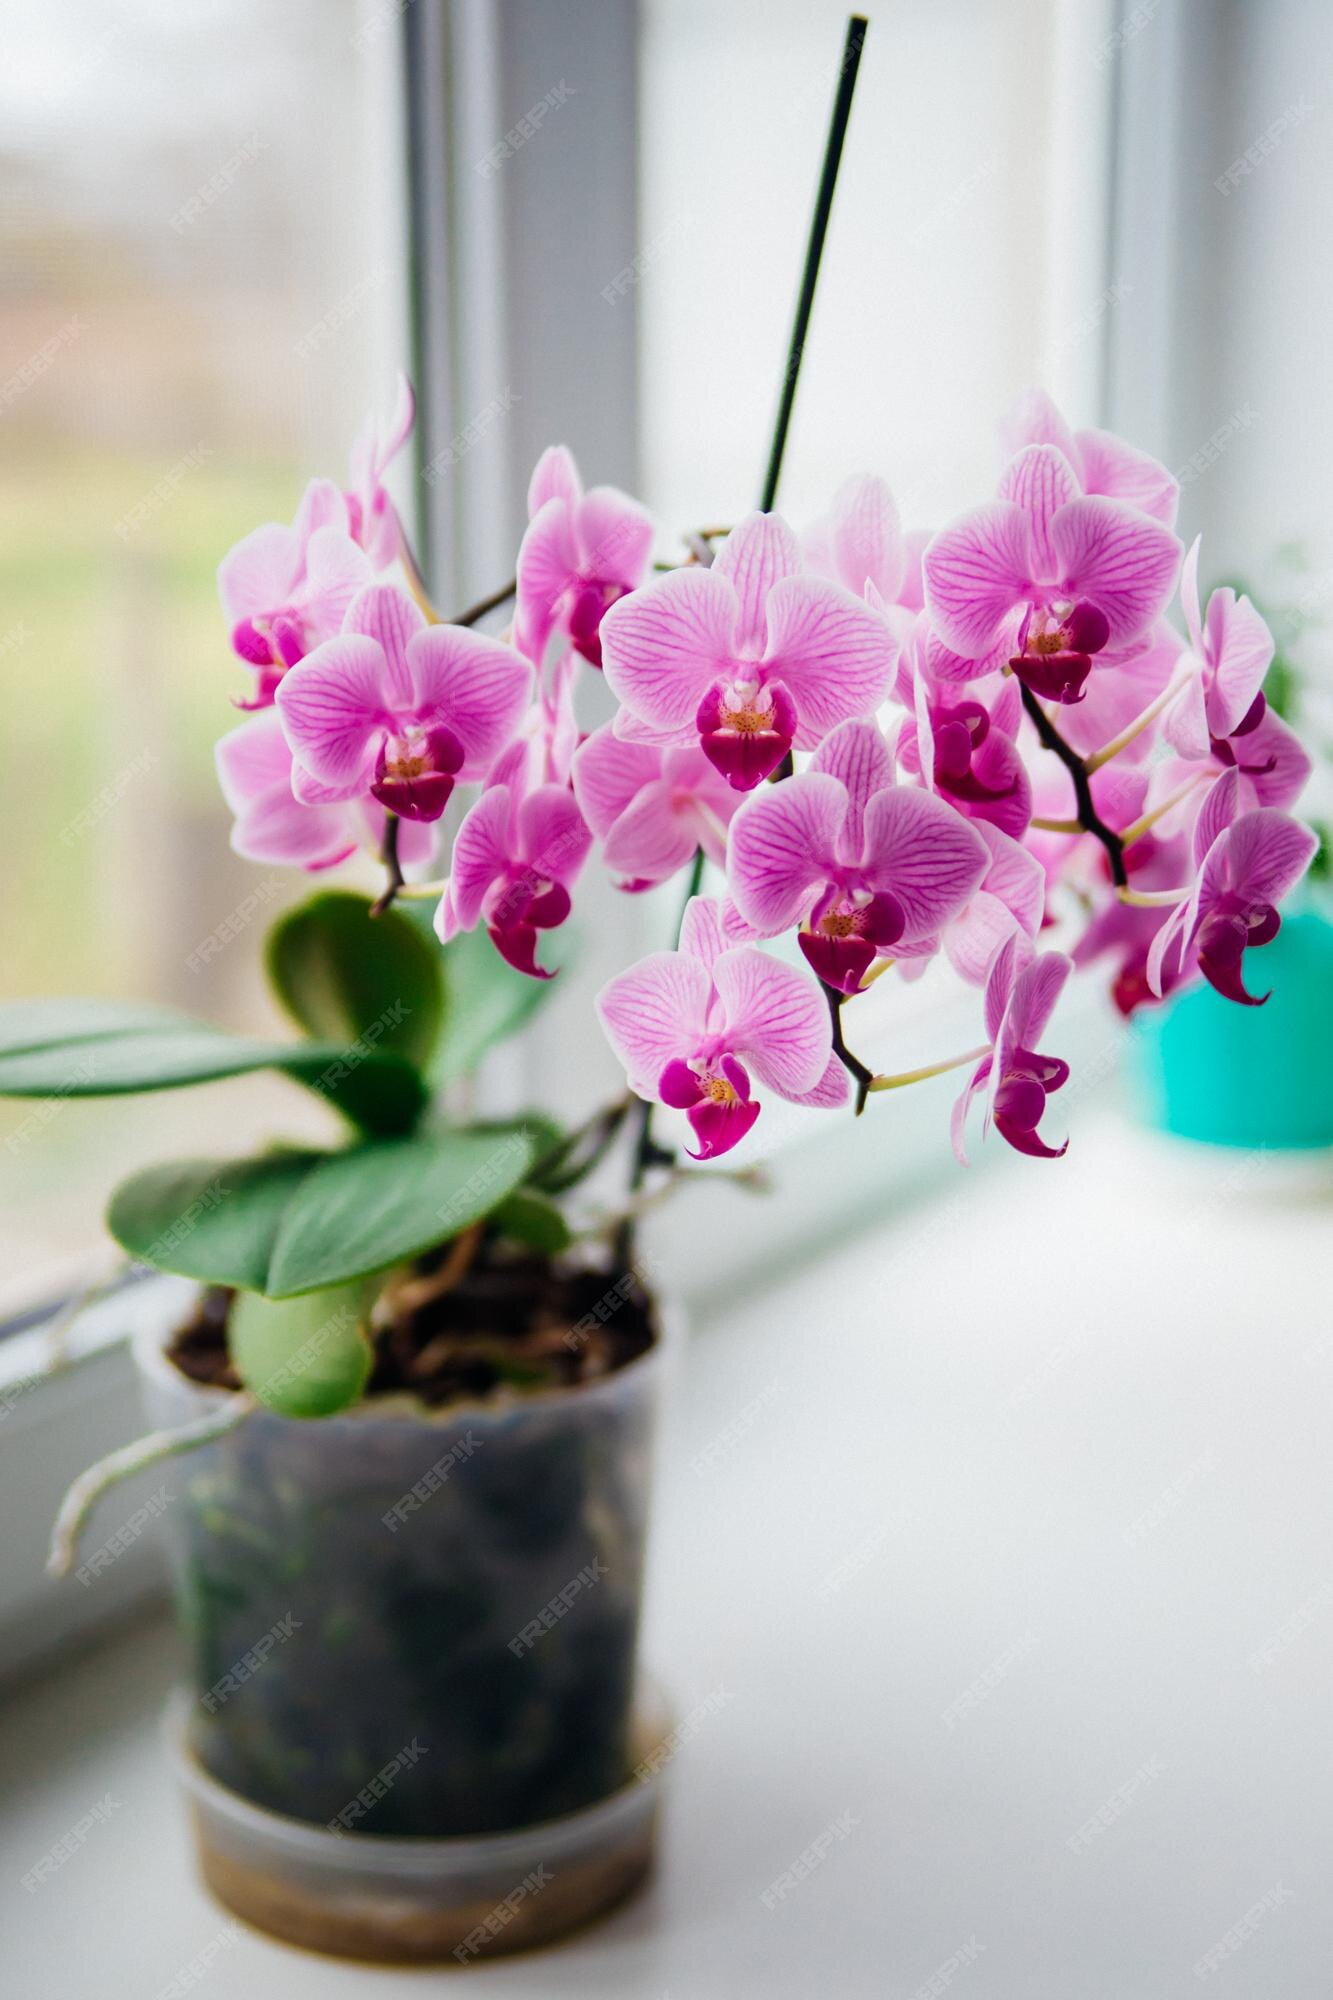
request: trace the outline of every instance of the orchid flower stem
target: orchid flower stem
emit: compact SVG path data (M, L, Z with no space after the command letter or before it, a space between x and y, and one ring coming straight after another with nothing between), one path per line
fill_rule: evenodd
M1078 811L1078 826L1098 839L1106 852L1113 882L1118 888L1128 882L1124 855L1125 840L1099 817L1092 799L1088 774L1083 761L1059 733L1033 692L1024 684L1020 684L1022 704L1036 730L1042 745L1058 757L1068 772L1074 789Z
M893 968L896 962L892 957L881 957L876 960L861 977L860 991L867 991L876 981Z
M418 883L402 882L396 890L396 900L425 901L438 899L444 892L448 885L447 879Z
M531 1169L529 1178L539 1182L544 1192L561 1195L579 1183L601 1162L636 1100L627 1094L600 1108L572 1132L561 1138Z
M766 1168L757 1165L731 1169L712 1167L704 1171L673 1164L658 1187L637 1192L619 1212L574 1233L574 1242L593 1241L614 1232L617 1243L635 1221L663 1204L678 1187L689 1184L712 1184L723 1180L752 1193L765 1194L771 1191L771 1178Z
M510 579L505 585L453 617L449 622L457 626L471 627L492 611L497 609L515 596L517 587L516 579Z
M948 1072L979 1060L990 1052L990 1044L984 1044L961 1055L907 1072L875 1076L868 1086L869 1092L875 1093L901 1088Z
M398 853L399 817L391 811L386 811L381 859L387 871L386 885L371 907L370 915L377 918L390 908L400 890L405 886Z
M1212 775L1211 771L1196 773L1185 783L1153 809L1143 815L1124 831L1121 837L1123 844L1127 847L1142 837L1158 821L1183 801L1200 783L1209 781Z
M1188 672L1174 679L1155 700L1099 751L1084 760L1084 769L1090 776L1118 755L1148 727L1189 683L1195 673L1192 667Z
M832 1050L856 1084L855 1115L860 1116L865 1107L867 1094L873 1083L874 1072L848 1049L843 1036L841 1015L845 994L821 981L829 1008L832 1028Z
M1155 891L1146 891L1123 887L1118 890L1118 898L1121 903L1134 908L1154 908L1176 906L1187 900L1192 893L1191 885L1185 885L1179 888Z
M196 1448L225 1433L255 1409L255 1400L248 1395L230 1395L223 1406L177 1429L154 1432L105 1456L74 1481L62 1502L53 1529L47 1564L48 1574L59 1577L67 1574L75 1557L78 1539L94 1505L114 1485L143 1469Z
M1079 835L1085 831L1081 821L1074 819L1066 819L1035 816L1029 822L1030 827L1043 831L1060 834Z

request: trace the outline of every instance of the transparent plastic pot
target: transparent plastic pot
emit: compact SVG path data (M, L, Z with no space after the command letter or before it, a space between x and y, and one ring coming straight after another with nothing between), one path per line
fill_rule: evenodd
M622 1895L649 1865L657 1787L634 1776L651 1768L656 1719L639 1692L638 1635L654 1439L668 1340L660 1332L652 1350L596 1383L432 1412L413 1398L377 1398L338 1418L295 1422L258 1410L222 1436L168 1463L164 1519L188 1664L178 1734L206 1878L227 1905L280 1936L357 1957L446 1957L535 1870L546 1864L555 1879L520 1900L485 1948L495 1953L557 1934ZM214 1409L229 1393L192 1384L165 1357L172 1324L145 1327L135 1347L152 1426L172 1428ZM537 1860L515 1873L520 1832L551 1845L553 1822L576 1867ZM401 1880L384 1855L405 1856Z

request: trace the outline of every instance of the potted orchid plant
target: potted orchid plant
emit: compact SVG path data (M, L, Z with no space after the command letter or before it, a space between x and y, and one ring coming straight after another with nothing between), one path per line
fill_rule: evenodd
M413 423L408 390L387 433L364 436L348 484L313 481L289 524L259 526L223 560L218 581L246 716L217 745L237 853L317 875L374 856L377 890L322 887L272 927L264 965L297 1036L260 1042L157 1009L72 1001L0 1010L0 1093L75 1096L178 1087L269 1066L320 1095L343 1119L342 1142L153 1167L115 1190L108 1225L130 1257L193 1283L141 1345L158 1433L80 1482L58 1525L56 1561L67 1565L95 1494L153 1454L172 1456L179 1488L170 1516L191 1682L182 1748L207 1877L227 1904L289 1939L364 1956L467 1959L555 1934L622 1895L648 1865L659 1755L637 1678L637 1630L662 1313L634 1258L633 1202L590 1209L588 1187L622 1156L631 1195L752 1152L774 1097L827 1117L872 1115L878 1094L957 1068L952 1144L964 1163L972 1118L1031 1160L1059 1160L1047 1108L1070 1076L1049 1031L1074 967L1104 961L1122 1012L1200 978L1238 1007L1263 1004L1252 973L1317 845L1293 811L1310 762L1262 693L1266 646L1252 606L1199 588L1199 551L1176 538L1177 485L1161 465L1107 432L1070 429L1045 395L1027 396L1010 418L997 489L935 533L907 532L880 477L854 476L803 533L774 510L782 448L855 67L844 67L775 448L759 511L666 550L646 509L610 486L585 487L568 449L546 450L534 470L512 584L453 617L433 603L385 481ZM608 981L595 1003L626 1088L569 1131L538 1109L483 1117L468 1109L467 1078L551 989L583 884L599 865L626 895L674 881L684 892L678 931ZM905 1074L883 1074L856 1052L866 992L944 962L976 1004L974 1044ZM584 697L598 677L617 703L613 719L588 732Z

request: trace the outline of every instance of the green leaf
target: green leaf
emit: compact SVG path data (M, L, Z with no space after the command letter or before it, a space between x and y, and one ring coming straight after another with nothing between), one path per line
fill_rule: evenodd
M568 1248L573 1239L564 1215L554 1203L529 1188L520 1188L505 1198L489 1217L490 1224L500 1234L551 1257Z
M392 907L372 919L370 898L350 891L322 891L276 920L265 942L265 966L275 993L296 1024L311 1036L392 1050L424 1070L439 1036L445 1009L445 983L440 943Z
M442 959L447 994L445 1028L430 1068L433 1081L440 1085L472 1072L489 1049L518 1031L558 984L558 980L536 980L514 970L499 956L484 929L461 934L441 948L433 930L433 907L424 903L402 906L408 919L430 934ZM574 949L568 925L543 939L543 957L554 966L558 953L567 962Z
M383 1269L448 1239L496 1207L521 1183L535 1157L531 1139L514 1129L486 1133L448 1131L437 1135L369 1141L340 1153L288 1152L255 1160L191 1161L139 1172L115 1191L107 1217L111 1233L130 1254L163 1270L278 1297L291 1297Z
M170 1010L134 1004L88 1000L59 1000L0 1004L0 1097L95 1097L181 1087L274 1067L315 1090L368 1130L395 1131L411 1128L426 1103L426 1089L413 1067L391 1051L332 1043L281 1043L240 1036Z
M363 1330L366 1286L354 1284L311 1292L292 1300L274 1301L247 1291L237 1295L229 1315L228 1344L231 1358L246 1387L267 1407L288 1418L325 1418L357 1401L372 1370L373 1353Z
M531 1141L515 1130L485 1135L452 1131L426 1137L377 1142L325 1158L305 1178L288 1206L274 1247L266 1290L279 1298L396 1263L453 1236L491 1210L522 1181L534 1159Z
M132 1176L115 1191L108 1210L107 1225L116 1240L132 1257L161 1269L199 1280L264 1291L279 1227L294 1192L322 1155L306 1152L284 1152L256 1159L187 1161L151 1167Z

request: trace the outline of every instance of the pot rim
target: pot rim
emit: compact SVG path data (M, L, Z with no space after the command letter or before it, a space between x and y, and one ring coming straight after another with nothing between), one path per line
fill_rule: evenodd
M427 1877L465 1876L481 1868L510 1863L521 1872L536 1859L554 1861L562 1850L582 1847L656 1807L670 1757L656 1754L670 1739L673 1715L658 1685L646 1676L640 1679L635 1707L635 1735L647 1746L641 1762L649 1767L641 1778L635 1770L618 1790L577 1812L489 1834L440 1836L338 1832L252 1803L206 1771L189 1740L190 1695L179 1689L169 1698L164 1724L168 1750L182 1784L198 1808L230 1824L232 1828L334 1872Z
M576 1399L585 1402L615 1397L629 1383L649 1373L658 1373L674 1359L684 1340L684 1316L675 1302L665 1303L646 1278L640 1287L647 1293L654 1336L653 1344L624 1365L596 1379L523 1393L429 1405L405 1390L374 1398L366 1397L330 1416L317 1418L283 1418L273 1411L258 1411L282 1421L331 1424L347 1420L452 1424L465 1417L498 1419ZM166 1345L178 1330L187 1302L207 1288L194 1280L180 1280L178 1285L190 1287L187 1295L173 1283L159 1310L136 1327L131 1340L133 1359L140 1374L155 1386L192 1397L203 1408L217 1407L240 1392L193 1380L167 1360Z

